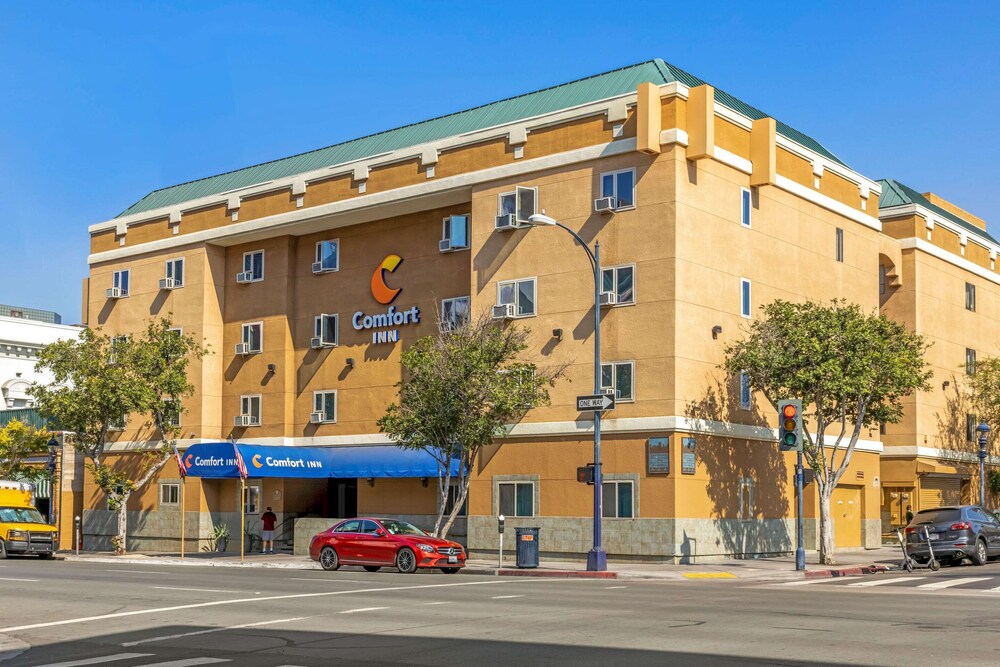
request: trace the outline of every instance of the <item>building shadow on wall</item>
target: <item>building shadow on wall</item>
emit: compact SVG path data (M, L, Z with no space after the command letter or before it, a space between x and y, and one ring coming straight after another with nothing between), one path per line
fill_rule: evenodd
M964 388L958 380L954 373L944 381L944 389L945 405L943 411L934 413L937 425L937 443L918 443L952 452L963 453L971 453L978 452L975 428L979 420L972 419L971 429L967 420L973 416L974 409L970 399Z
M686 407L686 417L705 421L704 430L711 430L713 436L698 438L696 456L708 474L706 488L718 542L712 546L715 553L724 552L741 559L761 554L785 553L791 550L793 541L785 520L792 516L788 493L794 470L786 466L775 440L748 440L743 434L746 428L772 429L758 400L752 400L749 409L740 408L738 377L725 384L715 377L709 383L703 396ZM685 532L683 541L679 545L680 552L690 560L698 555L697 545Z

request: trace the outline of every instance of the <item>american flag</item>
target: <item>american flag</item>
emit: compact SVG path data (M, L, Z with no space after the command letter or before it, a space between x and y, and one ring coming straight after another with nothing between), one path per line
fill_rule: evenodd
M186 476L187 471L180 453L175 443L173 449L174 453L174 457L178 466L180 476L183 480Z
M245 480L248 476L248 472L243 458L237 446L234 443L234 448L237 467L241 478Z

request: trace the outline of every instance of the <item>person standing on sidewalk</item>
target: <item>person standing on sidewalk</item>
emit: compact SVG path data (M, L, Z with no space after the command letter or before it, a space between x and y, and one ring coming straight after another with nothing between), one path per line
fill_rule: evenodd
M271 507L269 506L261 517L262 525L262 553L274 553L273 546L275 525L277 517L273 512Z

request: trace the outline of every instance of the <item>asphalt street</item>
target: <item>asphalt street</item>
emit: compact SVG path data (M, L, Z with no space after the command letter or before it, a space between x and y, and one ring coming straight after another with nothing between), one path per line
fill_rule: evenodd
M0 562L0 663L4 667L73 667L87 665L181 667L212 665L259 667L339 665L710 665L1000 665L1000 565L846 578L765 583L736 580L585 580L422 573L413 575L345 568L336 572L84 563L11 559Z

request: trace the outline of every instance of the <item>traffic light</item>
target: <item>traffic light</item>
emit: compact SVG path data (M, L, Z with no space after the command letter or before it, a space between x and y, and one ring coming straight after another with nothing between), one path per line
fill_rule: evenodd
M580 483L585 483L589 485L594 485L594 464L588 464L588 465L577 468L577 481Z
M802 422L802 405L800 400L785 400L778 403L779 425L779 450L784 451L801 451L803 427Z

